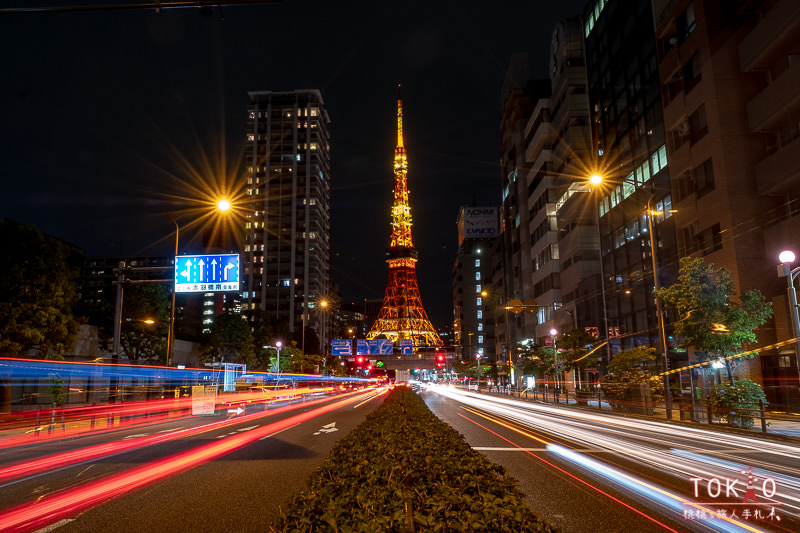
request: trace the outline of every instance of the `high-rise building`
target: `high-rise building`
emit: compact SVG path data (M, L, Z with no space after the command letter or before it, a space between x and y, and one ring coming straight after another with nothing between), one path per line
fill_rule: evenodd
M492 254L493 244L498 232L498 209L494 207L465 207L461 208L458 219L458 228L459 246L453 269L453 294L454 314L453 329L457 355L463 361L474 360L478 354L483 361L495 361L494 329L492 325L492 312L496 300L490 287L483 283L489 278L492 267Z
M677 278L678 263L665 134L663 122L655 35L651 2L594 0L587 2L583 17L593 149L594 171L602 174L604 185L599 194L600 249L606 305L605 311L612 353L647 344L658 348L658 361L664 360L654 288L672 284ZM654 232L652 249L649 230L650 216Z
M729 271L738 291L758 289L772 302L776 318L757 331L758 344L764 346L792 338L786 295L786 281L776 275L779 253L786 248L800 252L800 159L797 155L800 148L800 3L793 0L763 1L654 0L653 4L658 42L660 79L666 129L679 252L681 256L697 256ZM797 359L792 344L762 351L757 359L743 359L737 373L762 382L769 401L786 409L800 405L797 389Z
M275 318L287 320L293 332L301 328L325 329L319 323L328 313L311 312L330 294L329 202L330 154L328 125L330 120L319 90L297 90L286 92L250 92L247 124L246 191L251 211L247 214L244 268L245 275L243 299L244 309L261 308Z
M553 189L554 181L548 139L544 143L538 142L549 131L550 105L550 79L531 80L528 55L516 53L512 58L501 93L502 115L500 128L502 133L500 234L502 262L502 274L492 276L491 291L499 304L493 306L497 358L507 360L510 352L520 341L536 338L536 317L530 313L509 313L505 309L510 301L515 300L532 303L537 296L560 301L558 263L536 264L535 260L543 250L550 250L557 241L557 229L554 218L549 216L547 206L551 206L557 196Z

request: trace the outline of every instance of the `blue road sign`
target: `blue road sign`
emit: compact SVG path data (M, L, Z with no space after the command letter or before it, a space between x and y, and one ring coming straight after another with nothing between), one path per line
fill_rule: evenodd
M351 339L333 339L331 347L332 351L332 355L336 356L345 355L352 355L352 343Z
M207 292L236 291L240 290L239 265L239 254L224 254L222 255L203 255L179 256L175 258L175 292Z

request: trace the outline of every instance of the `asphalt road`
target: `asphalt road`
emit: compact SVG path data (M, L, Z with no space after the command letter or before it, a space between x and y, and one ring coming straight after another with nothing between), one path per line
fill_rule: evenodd
M797 467L800 449L795 442L758 436L744 436L616 416L608 413L512 400L442 388L419 392L432 411L466 437L467 443L496 463L504 465L524 493L531 508L567 532L696 531L798 531L800 485ZM745 501L749 467L755 475L754 493L759 502ZM725 512L728 520L717 516Z
M235 531L264 531L266 526L303 486L308 476L322 461L338 439L357 425L382 402L382 397L373 394L366 398L359 394L337 395L316 403L300 404L289 410L254 411L230 418L223 416L200 417L46 443L41 446L27 446L0 453L0 467L53 454L86 453L95 446L129 442L142 443L119 453L97 457L0 483L0 531L14 523L13 518L28 513L36 518L16 526L23 530L50 530L56 526L58 532Z

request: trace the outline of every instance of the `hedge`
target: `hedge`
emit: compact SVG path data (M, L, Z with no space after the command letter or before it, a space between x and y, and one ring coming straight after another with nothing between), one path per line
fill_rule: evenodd
M330 531L334 532L417 531L502 532L557 531L552 525L535 514L524 501L524 496L502 466L496 465L471 448L461 435L434 415L417 395L407 387L396 387L387 396L380 407L362 423L337 443L323 463L310 477L305 488L277 518L270 527L271 531L289 532Z

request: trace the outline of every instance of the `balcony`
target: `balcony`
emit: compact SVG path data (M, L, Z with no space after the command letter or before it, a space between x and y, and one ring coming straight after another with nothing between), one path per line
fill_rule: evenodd
M800 149L800 136L755 166L755 171L759 194L777 194L793 192L800 186L800 158L796 157Z
M797 89L800 85L800 62L795 62L772 83L747 104L747 110L750 127L753 131L762 131L775 129L779 127L781 121L800 110L800 93Z
M772 63L781 55L788 54L796 40L796 36L800 31L800 3L795 0L779 0L767 14L742 41L739 46L739 54L742 72L767 70Z

